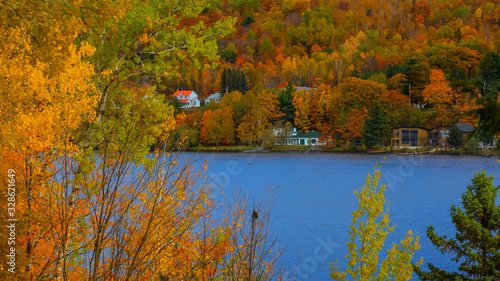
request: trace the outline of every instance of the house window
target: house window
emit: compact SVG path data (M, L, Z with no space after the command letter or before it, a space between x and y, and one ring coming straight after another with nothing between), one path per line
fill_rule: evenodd
M441 140L442 139L446 139L446 131L444 130L439 130Z
M399 137L399 132L400 131L396 132L396 137Z
M316 139L312 139L312 141L311 139L312 145L316 145Z
M305 140L304 139L300 139L300 145L305 145Z
M418 146L418 130L411 130L410 132L410 136L411 146Z
M401 133L402 134L402 138L401 143L404 144L409 144L410 141L409 130L402 130Z

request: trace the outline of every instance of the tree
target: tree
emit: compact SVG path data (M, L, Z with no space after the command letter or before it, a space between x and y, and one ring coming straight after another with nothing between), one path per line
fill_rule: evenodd
M379 253L382 249L387 235L394 230L394 226L389 228L389 214L384 210L385 202L385 194L386 185L379 185L380 178L382 177L380 170L375 168L373 177L370 173L366 178L366 182L359 192L357 189L354 193L358 198L358 209L353 212L352 224L349 226L350 242L346 243L348 247L348 254L346 255L348 268L342 273L339 269L337 260L337 266L331 265L331 271L330 276L334 280L411 280L412 272L412 267L411 260L416 250L420 248L418 241L419 237L413 238L411 229L402 241L400 241L400 245L394 243L391 248L387 250L387 257L379 263ZM422 260L416 263L421 264ZM346 277L349 273L350 278Z
M428 263L429 271L424 271L416 264L415 271L421 280L498 280L500 276L500 242L499 238L500 220L500 205L496 204L497 196L499 187L493 187L493 175L488 176L484 170L475 174L470 185L462 196L461 204L463 208L452 205L449 211L457 231L454 239L449 239L445 236L438 236L432 225L427 227L427 236L431 241L442 253L448 252L456 256L452 259L460 265L457 272L448 272Z
M385 115L383 107L377 104L371 108L368 114L369 116L365 121L363 128L363 142L368 148L372 148L376 145L382 146L389 134L389 120Z
M496 98L500 90L500 81L499 83L500 75L500 55L494 52L490 52L485 55L483 59L479 64L479 71L478 76L481 83L478 87L483 91L484 96L489 97L494 97Z
M16 252L18 260L17 277L21 279L101 280L159 279L163 276L172 279L206 279L208 268L215 275L220 274L218 263L221 257L240 245L227 246L228 229L237 225L211 224L207 236L197 236L198 229L207 226L202 221L209 219L213 201L206 185L196 183L199 173L170 148L178 149L185 140L172 140L168 137L174 126L173 110L156 91L166 81L179 74L182 66L188 63L199 64L200 59L212 62L217 59L216 37L231 32L233 19L211 22L207 25L195 19L205 6L199 1L150 1L112 2L118 9L102 9L93 1L66 3L51 1L2 2L2 24L7 14L16 15L12 25L2 25L1 36L10 36L1 42L0 71L2 75L0 107L2 111L0 147L2 158L1 168L12 167L16 172L16 201L18 225ZM209 249L218 249L205 256L198 245L210 245ZM56 56L39 56L47 50ZM75 15L64 13L75 10L84 13ZM186 28L182 25L194 20L194 24ZM102 13L109 13L108 17L98 17ZM6 191L7 184L2 184L2 191ZM8 247L1 246L2 255ZM33 45L31 40L37 41L39 45ZM38 8L30 11L32 4ZM88 23L96 24L86 29Z
M211 110L204 112L202 120L202 125L200 131L200 137L202 142L206 144L214 144L218 146L220 143L229 144L234 144L234 122L233 117L234 113L230 106L224 106L223 108L217 109L212 112Z
M292 81L289 81L285 88L279 92L277 99L279 102L279 107L281 111L284 115L280 118L285 122L289 122L293 124L295 116L295 108L293 102L293 94L296 90L292 83Z
M96 89L91 81L93 74L93 66L81 58L91 55L94 49L86 43L78 49L72 44L64 47L67 54L58 63L59 71L54 71L50 64L31 60L31 55L21 54L20 49L33 47L19 30L13 29L10 34L17 38L10 42L18 42L0 54L0 73L4 82L0 83L0 91L2 95L0 106L2 113L0 121L0 158L4 159L0 167L3 172L10 169L15 171L15 218L20 221L16 224L16 244L0 247L2 255L12 246L16 248L16 278L29 279L31 274L37 275L47 274L55 267L47 267L58 260L67 249L52 239L53 230L66 226L78 228L74 222L61 224L60 217L46 214L55 207L46 208L46 204L50 205L52 192L60 190L60 186L52 191L57 181L56 175L65 159L77 157L81 154L81 149L70 138L77 138L79 129L84 122L95 122L96 114L94 108L97 104ZM4 270L0 275L0 279L11 279L15 275L5 276L11 273ZM7 193L7 184L2 184L1 191ZM81 242L80 238L75 234L73 242ZM69 213L65 218L79 216L74 213ZM65 275L74 278L79 274L69 274ZM62 235L61 240L68 237Z
M229 44L231 45L221 51L221 56L226 62L231 63L235 63L237 56L236 49L234 45L235 44Z
M453 147L458 147L462 146L463 135L461 130L458 127L456 123L451 126L450 125L449 131L447 137L447 143Z
M259 52L264 56L272 56L274 53L274 48L272 42L270 38L265 38L260 45Z
M430 81L430 76L431 72L429 64L426 62L417 62L414 64L408 64L408 71L405 75L408 77L408 81L407 88L404 89L411 99L411 102L415 104L420 104L423 102L423 98L421 92Z
M309 94L304 91L299 92L301 93L296 93L293 98L293 106L295 109L295 114L294 123L297 128L302 132L306 133L310 131L311 127L310 117L310 113L309 109L311 100Z
M474 111L474 115L479 119L479 124L475 130L473 135L476 137L487 135L495 136L496 134L500 132L500 102L493 98L489 98L482 101L479 108Z
M421 93L424 101L426 103L432 104L436 111L436 120L442 124L448 124L451 120L453 116L452 107L455 101L455 94L452 88L451 88L442 71L438 69L433 69L430 75L430 81L431 83L427 85Z
M251 91L243 96L243 103L247 105L247 109L237 129L238 135L241 141L249 144L260 143L265 139L268 129L272 127L272 123L278 120L282 114L279 110L278 103L275 96L266 92L254 93Z
M221 82L220 89L223 94L227 92L238 91L244 94L249 90L248 82L245 73L241 70L229 68L225 68L221 75Z

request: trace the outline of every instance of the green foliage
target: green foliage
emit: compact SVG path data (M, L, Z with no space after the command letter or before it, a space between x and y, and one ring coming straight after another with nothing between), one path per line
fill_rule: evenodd
M436 37L437 39L448 38L453 38L455 35L453 30L450 26L446 25L442 25L436 33Z
M500 131L500 102L493 98L489 98L481 102L481 107L475 111L476 116L478 117L480 121L473 135L476 137L487 136L493 136L497 135Z
M458 9L453 11L453 15L454 15L463 19L464 20L470 15L471 11L472 10L468 7L464 6Z
M295 112L296 110L293 104L293 93L297 91L296 90L292 82L293 81L289 81L287 85L278 95L277 100L278 100L280 109L284 114L280 119L284 121L285 122L289 122L293 125L295 117Z
M179 113L181 111L182 103L176 98L171 98L169 101L169 103L174 109L176 113Z
M447 143L453 147L458 147L462 146L463 140L463 135L459 128L458 128L457 124L452 124L454 125L450 126L449 131L447 137Z
M274 52L274 48L272 43L270 39L268 38L267 38L263 40L260 46L259 52L262 54L268 55L272 56Z
M389 120L385 115L383 107L377 104L371 108L369 112L369 117L366 118L365 123L363 127L363 142L367 148L371 148L377 145L383 146L385 141L389 135Z
M389 79L395 75L398 74L406 74L407 70L407 66L398 64L390 64L385 71L387 79Z
M386 185L379 185L381 174L380 170L375 167L373 177L370 173L366 178L366 182L361 191L355 190L354 193L358 198L358 209L353 212L353 216L352 223L349 228L350 240L347 244L349 253L346 255L348 268L342 273L337 266L331 265L331 279L336 280L411 280L412 272L412 267L411 260L416 250L420 248L418 241L419 237L413 238L411 230L399 244L393 244L391 248L387 250L387 257L379 263L379 253L383 249L385 240L388 234L394 230L394 226L389 228L389 215L384 208L385 204L385 195ZM421 265L422 261L416 263ZM347 275L351 276L349 279Z
M259 0L229 0L228 3L231 8L240 10L245 8L251 10L259 7L260 5L260 4Z
M450 212L452 219L457 231L454 239L449 239L445 236L438 236L432 226L428 226L427 235L431 241L442 253L447 252L454 254L453 261L460 263L458 272L449 272L440 269L429 263L429 272L424 271L416 264L415 271L421 280L500 280L500 274L500 206L496 202L499 187L493 187L493 175L487 176L484 170L475 174L472 180L472 184L467 186L467 190L462 196L461 207L452 206Z
M408 78L407 85L405 85L404 90L405 91L407 90L408 95L410 95L411 101L412 103L419 104L423 104L423 98L420 92L424 89L426 85L430 84L430 77L431 71L430 66L427 62L423 62L413 63L412 59L408 65L408 71L406 74ZM408 86L408 88L405 87Z
M379 73L375 73L370 76L369 79L378 83L381 84L387 85L387 79L386 74L382 72L377 72Z
M233 49L227 48L223 50L222 49L221 56L226 62L233 63L236 61L237 55Z
M483 60L480 62L478 75L480 83L479 87L483 92L484 96L489 97L496 97L500 90L500 55L494 52L490 52L484 56Z
M242 23L243 26L247 27L251 26L249 25L255 22L255 19L253 15L251 14L247 14L244 19Z
M229 68L225 68L222 73L221 78L220 92L223 93L235 91L238 91L243 94L249 91L248 81L244 72L240 70L236 69Z
M257 33L253 30L251 29L247 32L246 37L249 39L256 39L257 37Z

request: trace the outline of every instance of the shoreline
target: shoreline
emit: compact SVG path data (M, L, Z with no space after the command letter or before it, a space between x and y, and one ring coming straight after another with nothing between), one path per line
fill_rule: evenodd
M468 156L474 156L493 157L499 155L493 150L486 151L480 150L476 152L466 151L462 149L454 150L455 149L445 150L398 149L392 150L373 150L351 149L339 148L309 147L286 147L279 146L269 149L265 149L261 147L243 146L214 146L206 147L199 147L187 148L186 151L195 152L206 152L229 153L287 153L291 152L314 153L345 153L368 154L395 154L404 156L419 155L445 155Z

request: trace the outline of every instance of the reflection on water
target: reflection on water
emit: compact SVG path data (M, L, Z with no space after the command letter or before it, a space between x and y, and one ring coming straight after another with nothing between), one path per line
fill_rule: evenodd
M495 157L451 156L417 155L408 156L386 155L307 153L201 153L195 154L185 153L191 157L209 159L209 174L213 175L212 184L223 187L227 196L236 186L253 197L258 197L264 193L267 186L279 186L278 197L272 214L274 219L271 229L277 234L280 245L286 245L286 250L280 261L280 265L294 271L297 278L304 280L329 280L329 264L338 259L341 266L345 266L344 256L347 254L348 226L351 222L351 214L357 207L356 197L353 193L354 189L361 187L367 174L373 171L374 163L382 164L383 182L389 184L385 197L390 201L389 209L391 225L396 225L395 231L389 235L385 245L401 240L409 229L421 236L421 249L416 253L415 258L424 257L424 264L431 262L443 269L456 269L457 265L451 261L450 256L443 256L430 242L425 235L426 227L432 223L439 235L454 236L454 230L449 213L451 204L459 205L461 196L470 182L475 172L484 169L490 174L500 177L500 165ZM494 183L500 185L500 180L496 179ZM384 157L388 157L383 164Z

